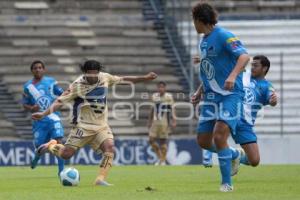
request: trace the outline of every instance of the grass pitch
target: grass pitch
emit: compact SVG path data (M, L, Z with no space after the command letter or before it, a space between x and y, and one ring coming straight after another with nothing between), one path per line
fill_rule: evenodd
M79 170L81 177L80 185L76 187L65 187L61 186L57 175L57 166L44 167L40 166L34 170L29 169L29 167L0 167L0 200L91 200L95 199L100 200L113 200L117 199L124 200L160 199L173 200L197 199L210 200L284 200L300 200L300 165L268 165L255 168L242 166L239 173L234 179L234 192L230 193L222 193L218 191L219 187L219 173L217 165L210 169L206 169L201 166L163 166L159 167L149 166L116 166L112 168L108 181L115 185L112 187L106 187L94 186L92 185L99 166L74 166Z

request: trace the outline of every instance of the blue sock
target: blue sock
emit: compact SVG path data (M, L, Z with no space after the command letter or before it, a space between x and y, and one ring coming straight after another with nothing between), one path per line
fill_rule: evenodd
M236 149L232 147L229 147L232 152L232 160L236 159L239 155L239 151Z
M60 173L64 168L64 163L65 161L61 158L57 157L58 163L58 174L60 174Z
M209 148L207 150L214 153L217 153L217 149L215 145L216 144L211 144L213 145Z
M241 163L245 165L250 165L247 155L245 155L241 156L240 164Z
M222 184L226 184L232 185L231 180L231 166L232 156L232 152L230 148L224 148L218 152L219 165L222 177Z

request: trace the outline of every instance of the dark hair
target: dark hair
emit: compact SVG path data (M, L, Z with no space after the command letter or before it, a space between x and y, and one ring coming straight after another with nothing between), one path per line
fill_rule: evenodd
M166 87L167 84L165 83L167 82L161 81L156 84L158 85L162 85Z
M192 9L192 15L194 20L197 20L203 22L205 25L210 24L208 25L213 25L217 24L218 20L217 21L218 16L217 12L214 7L207 3L203 2L198 2Z
M96 70L101 71L103 66L101 63L95 60L88 60L86 61L85 61L83 65L80 65L80 68L83 73L85 73L89 70Z
M270 68L270 62L269 60L266 56L262 55L257 55L253 57L253 60L259 60L262 66L267 68L267 70L265 74L267 74Z
M37 60L33 61L30 67L31 71L32 71L34 66L37 64L41 64L44 69L45 69L45 64L40 60Z

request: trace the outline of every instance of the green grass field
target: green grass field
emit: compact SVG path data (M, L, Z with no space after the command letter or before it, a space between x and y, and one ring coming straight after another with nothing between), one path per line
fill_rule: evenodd
M222 193L218 191L219 185L219 174L218 167L214 167L210 169L206 169L201 166L167 166L163 167L145 166L117 166L112 169L108 181L115 185L112 187L107 187L93 186L92 184L99 166L74 166L80 171L81 179L80 186L74 187L62 187L56 175L57 166L46 167L42 167L32 170L27 167L0 167L0 200L80 200L78 199L91 200L95 199L102 200L107 199L111 200L120 199L124 200L159 199L175 199L182 200L186 199L221 200L239 200L243 199L248 200L285 200L300 199L300 165L292 165L288 166L284 165L274 166L261 166L257 168L241 167L239 174L234 179L234 192L230 193ZM147 190L148 187L152 188Z

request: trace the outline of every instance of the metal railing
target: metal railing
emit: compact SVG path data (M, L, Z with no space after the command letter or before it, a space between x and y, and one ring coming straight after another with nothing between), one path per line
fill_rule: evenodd
M189 52L188 47L184 45L181 37L179 28L177 25L177 20L182 20L177 18L176 18L174 10L177 4L182 1L176 0L170 0L172 7L168 7L168 1L156 0L149 0L151 6L157 17L157 20L164 22L164 30L167 38L177 62L179 65L182 73L189 86L189 92L190 94L194 92L194 71L192 66Z

